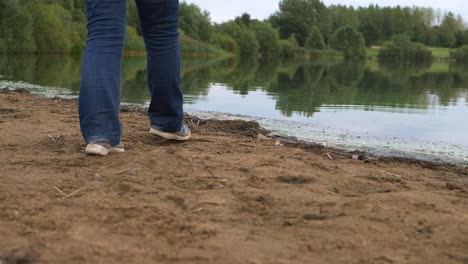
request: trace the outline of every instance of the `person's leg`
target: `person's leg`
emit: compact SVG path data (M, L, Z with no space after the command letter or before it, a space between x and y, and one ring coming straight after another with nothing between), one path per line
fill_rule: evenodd
M122 127L119 120L120 102L120 81L121 61L125 37L126 25L126 4L125 0L86 0L86 14L88 22L88 37L82 63L79 108L81 132L87 144L94 142L106 142L114 146L118 145L120 141L122 131Z
M181 131L184 113L183 112L183 97L180 86L180 50L178 36L178 16L179 0L136 0L139 15L142 34L144 38L147 51L148 77L148 81L152 99L148 110L152 127L164 132L177 132Z

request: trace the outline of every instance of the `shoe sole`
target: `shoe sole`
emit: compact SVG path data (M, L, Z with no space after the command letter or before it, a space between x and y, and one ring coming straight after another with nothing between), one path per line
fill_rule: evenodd
M86 153L87 155L98 156L106 156L111 153L121 153L125 152L125 149L123 148L113 148L109 149L99 145L95 144L91 144L86 147Z
M191 135L191 131L187 136L179 136L175 134L171 133L164 132L151 128L149 132L150 132L150 134L156 135L163 138L170 140L185 141L189 139Z

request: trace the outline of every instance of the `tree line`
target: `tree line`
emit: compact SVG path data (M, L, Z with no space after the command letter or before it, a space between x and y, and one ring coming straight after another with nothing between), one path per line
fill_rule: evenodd
M209 14L193 4L185 4L181 10L182 29L185 33L194 38L201 37L201 39L233 52L243 54L261 54L267 56L279 54L284 57L292 56L298 53L315 54L324 56L364 57L366 52L365 46L384 46L380 58L389 58L393 55L398 53L398 58L405 60L425 60L432 59L432 52L424 46L452 48L463 48L451 54L461 59L468 47L468 30L465 26L465 22L460 15L425 7L381 7L377 5L355 8L351 6L339 5L326 6L321 0L282 0L279 4L279 10L267 19L262 21L251 18L249 14L245 14L225 23L215 24L210 22ZM202 31L205 35L201 36Z
M363 56L365 52L364 46L381 45L404 34L410 41L438 47L456 48L468 44L468 31L462 18L452 13L445 13L431 8L411 7L382 7L375 5L357 8L341 5L327 6L319 0L281 0L278 11L265 20L254 19L248 14L244 14L220 25L211 21L210 14L194 4L180 2L180 31L182 38L186 37L208 43L232 53L245 55L282 56L287 57L302 53L309 54L310 50L321 51L331 56L338 55L329 49L337 50L345 56ZM83 49L86 36L86 24L84 0L1 0L0 5L0 53L53 52L79 52ZM140 36L136 7L133 0L128 0L126 50L144 50L144 45Z
M0 53L18 53L41 52L70 52L76 49L82 48L86 37L86 20L84 12L84 1L80 0L2 0L0 3Z

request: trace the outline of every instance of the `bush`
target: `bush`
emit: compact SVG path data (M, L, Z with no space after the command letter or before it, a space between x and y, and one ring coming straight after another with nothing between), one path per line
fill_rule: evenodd
M277 31L272 27L270 23L265 22L263 23L255 23L251 25L253 29L260 46L259 52L264 56L267 57L277 56L280 51L279 40L279 36Z
M342 57L342 52L331 49L310 49L309 51L309 55L312 57L322 57L335 58Z
M280 49L280 56L286 58L291 58L295 56L295 50L296 48L287 40L281 40L279 41Z
M293 35L286 40L281 40L279 41L280 49L280 56L284 58L291 58L295 57L296 53L296 49L297 50L299 46L297 41L294 35Z
M378 55L380 59L399 61L412 62L416 62L432 60L433 56L431 51L424 45L420 43L412 43L410 37L406 35L397 35L393 37L391 42L386 42L383 46Z
M215 33L212 39L212 43L218 47L224 50L234 54L239 54L240 52L239 44L236 41L236 40L226 34L220 33Z
M31 15L27 10L23 9L19 2L20 1L8 0L2 0L0 3L0 53L14 52L12 53L21 52L32 52L36 50L36 46L33 34L33 19Z
M239 45L240 53L242 55L257 55L258 51L259 51L260 45L256 38L256 37L253 31L244 28L240 31L239 31L236 38Z
M42 52L70 52L72 45L70 28L72 28L72 16L61 6L57 4L41 5L40 2L33 2L32 15L34 22L34 37L38 50Z
M311 32L306 39L304 47L311 49L323 49L325 48L325 44L323 36L318 27L313 27L312 31Z
M310 56L310 53L308 49L303 47L299 47L295 49L294 54L295 57L306 57Z
M459 48L451 52L451 56L458 62L468 62L468 45L464 45Z
M232 21L223 24L219 26L219 31L225 34L236 40L239 46L239 53L242 55L257 55L258 51L259 51L260 45L253 30L246 26L238 24Z
M330 42L330 46L334 49L342 52L345 58L362 58L366 56L366 51L365 40L361 32L353 27L349 26L343 26L336 31L331 37Z
M145 46L143 38L139 35L135 27L127 26L126 31L126 37L125 41L124 50L129 51L145 51Z
M213 27L208 12L200 9L197 5L184 2L181 2L179 8L179 27L184 31L186 35L194 39L204 41L210 41L212 37L213 31Z
M180 28L178 28L179 37L186 37L187 36L184 30Z
M414 48L414 52L413 56L416 61L428 61L433 59L432 51L422 43L415 43L413 44Z
M85 44L83 43L78 43L74 45L73 45L71 49L70 53L75 56L81 56L84 50L85 46Z
M192 39L188 37L181 37L179 43L180 41L180 48L182 53L189 54L194 54L192 53L199 54L223 54L226 52L225 51L215 46L198 40Z

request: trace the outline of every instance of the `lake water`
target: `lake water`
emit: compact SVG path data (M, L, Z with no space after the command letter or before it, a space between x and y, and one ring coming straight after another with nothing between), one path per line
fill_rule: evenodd
M278 134L321 143L326 145L350 150L355 149L386 155L406 156L467 164L468 160L468 66L443 63L418 65L400 64L380 64L376 61L354 62L311 60L278 60L262 61L244 58L183 58L182 82L185 98L185 111L207 118L212 117L226 119L239 118L257 121ZM77 96L79 91L80 60L71 57L61 56L12 56L0 58L0 87L26 87L35 92L50 96ZM142 57L126 57L123 61L122 86L122 100L127 103L148 105L149 93L146 84L146 60Z

